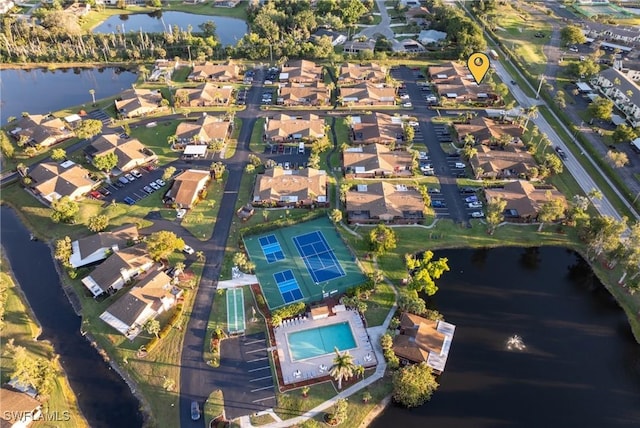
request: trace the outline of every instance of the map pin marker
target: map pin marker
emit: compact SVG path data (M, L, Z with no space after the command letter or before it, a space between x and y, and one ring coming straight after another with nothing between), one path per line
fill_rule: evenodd
M488 56L484 53L476 52L469 56L467 63L467 65L473 77L477 84L480 84L489 69L490 65L490 61Z

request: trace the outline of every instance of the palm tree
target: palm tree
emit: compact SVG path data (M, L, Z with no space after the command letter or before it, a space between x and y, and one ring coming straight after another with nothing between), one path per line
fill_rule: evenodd
M94 89L90 89L89 92L92 97L92 104L94 105L96 104L95 97L95 91Z
M333 366L329 372L332 377L338 382L338 389L342 389L342 381L350 379L354 374L355 369L356 371L356 366L353 361L353 356L351 356L347 350L341 354L337 348L333 348L336 354L336 356L333 361Z
M526 113L526 120L524 126L525 130L527 127L530 119L534 119L538 117L538 108L535 104L527 109L526 110L525 115Z

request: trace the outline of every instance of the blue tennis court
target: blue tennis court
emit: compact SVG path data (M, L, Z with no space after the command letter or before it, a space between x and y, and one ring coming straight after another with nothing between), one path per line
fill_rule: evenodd
M283 299L286 304L302 299L303 295L296 280L292 271L290 269L285 271L277 272L273 274L273 276L276 282Z
M266 260L269 264L285 259L285 257L281 247L275 235L274 234L262 237L259 240L262 250L265 256Z
M314 231L309 233L292 237L300 256L303 259L309 273L316 284L322 282L331 280L347 275L339 263L333 251L329 246L322 232L318 231Z

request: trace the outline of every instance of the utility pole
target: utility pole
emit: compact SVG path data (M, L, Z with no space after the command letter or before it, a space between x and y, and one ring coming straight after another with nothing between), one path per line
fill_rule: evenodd
M540 81L536 94L536 99L539 99L539 96L541 89L543 83L545 78L544 74L543 73L540 77Z

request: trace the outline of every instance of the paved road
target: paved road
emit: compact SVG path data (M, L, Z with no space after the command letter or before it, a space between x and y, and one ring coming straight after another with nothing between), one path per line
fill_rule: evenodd
M395 35L392 29L390 28L391 20L386 8L384 0L376 0L376 4L380 13L381 18L381 22L379 24L369 27L364 28L356 37L363 36L370 38L375 38L374 35L379 34L390 40L394 39Z
M236 115L243 119L242 127L239 133L236 154L225 162L229 173L217 219L211 239L200 246L206 257L206 262L185 336L181 358L180 399L180 419L182 427L204 426L204 418L196 422L191 420L189 411L191 401L196 400L202 405L211 392L216 389L222 389L224 394L232 394L237 385L222 364L220 368L212 369L203 361L203 352L207 323L216 293L216 286L224 256L227 238L235 217L235 207L242 177L249 153L248 148L254 124L259 113L262 83L258 83L249 91L246 109ZM261 76L259 72L255 81L262 82ZM232 409L226 408L228 413L234 413Z

